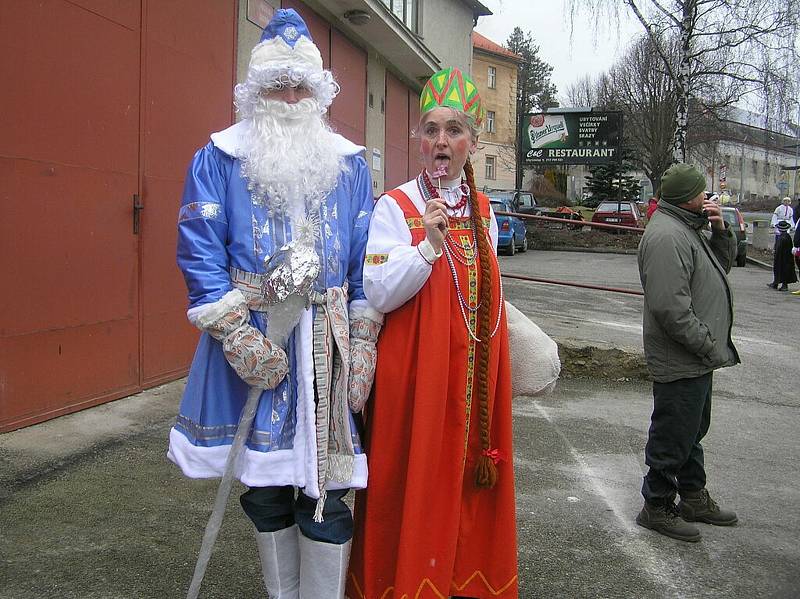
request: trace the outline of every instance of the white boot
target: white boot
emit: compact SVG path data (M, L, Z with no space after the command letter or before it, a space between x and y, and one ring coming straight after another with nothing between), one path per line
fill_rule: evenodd
M300 558L298 539L299 534L297 524L275 532L258 532L256 536L264 580L269 599L299 599L299 580Z
M351 540L339 545L314 541L300 534L299 539L301 559L300 588L300 599L342 599L344 595L351 544Z

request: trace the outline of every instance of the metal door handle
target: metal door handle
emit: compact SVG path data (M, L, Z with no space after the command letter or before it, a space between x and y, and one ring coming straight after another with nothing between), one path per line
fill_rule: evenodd
M133 233L138 236L140 228L140 213L144 208L144 206L139 195L140 194L133 194Z

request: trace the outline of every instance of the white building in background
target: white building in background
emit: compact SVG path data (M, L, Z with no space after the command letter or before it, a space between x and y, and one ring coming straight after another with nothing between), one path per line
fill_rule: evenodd
M796 125L790 124L769 129L764 127L764 116L733 107L724 126L725 130L720 132L719 141L698 146L689 154L688 161L704 169L708 183L708 191L721 192L727 190L733 202L749 200L767 200L778 204L781 198L787 195L796 197L800 191L797 179L798 153L798 135L800 131Z

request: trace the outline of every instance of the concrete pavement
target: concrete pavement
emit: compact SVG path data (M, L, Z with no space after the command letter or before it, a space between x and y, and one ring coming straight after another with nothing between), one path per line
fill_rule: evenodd
M796 439L800 415L793 368L793 346L800 330L796 316L800 299L765 288L765 271L747 266L730 274L737 302L737 323L734 334L745 364L716 373L714 419L705 446L711 492L739 512L740 525L730 528L702 527L703 542L687 545L637 527L632 521L642 502L638 492L644 468L642 454L651 406L649 384L627 373L641 360L640 297L508 280L506 296L558 340L566 356L596 346L595 356L571 372L584 375L563 379L554 395L537 400L517 398L514 408L521 597L727 597L794 597L799 584L800 480L796 467L800 452ZM187 481L165 458L166 436L177 409L183 382L176 382L129 398L0 436L0 598L168 598L185 596L217 481ZM202 597L263 597L253 534L237 503L235 489L204 584ZM503 271L638 289L635 256L539 251L502 259Z

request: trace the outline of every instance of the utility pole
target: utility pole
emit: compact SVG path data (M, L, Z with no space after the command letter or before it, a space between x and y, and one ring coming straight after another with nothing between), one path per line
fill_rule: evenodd
M522 153L522 137L523 133L522 126L522 121L523 115L519 112L519 107L517 104L516 127L516 132L515 130L517 152L516 153L515 189L520 190L522 187L523 178L524 160Z

